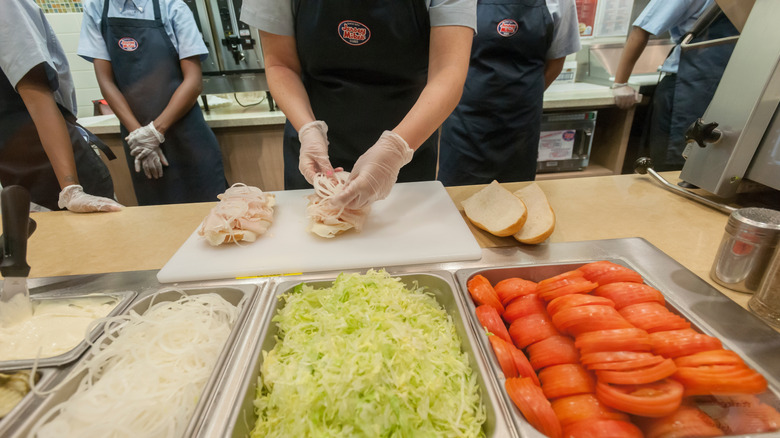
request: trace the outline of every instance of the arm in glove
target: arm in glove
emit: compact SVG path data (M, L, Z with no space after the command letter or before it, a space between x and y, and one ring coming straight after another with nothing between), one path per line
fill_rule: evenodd
M118 211L124 207L112 199L90 195L84 192L81 185L70 185L61 190L59 195L58 206L69 210L69 211L82 213L91 212L103 212Z
M360 209L388 196L398 176L400 168L412 160L414 152L402 137L391 131L384 131L377 142L358 158L346 186L342 192L331 199L332 205L338 208Z
M638 95L636 91L632 87L628 85L619 85L617 86L613 85L612 92L615 99L616 104L620 109L626 110L630 108L636 104Z
M322 173L327 175L333 173L333 168L329 160L327 133L328 128L325 122L321 121L314 121L306 124L301 128L298 134L301 145L299 160L299 170L306 180L312 185L315 174Z
M126 138L129 146L131 155L135 157L135 171L140 172L142 167L147 178L159 178L163 176L163 172L162 167L168 165L167 159L160 148L160 145L165 139L163 135L155 129L153 122L139 128L130 133Z

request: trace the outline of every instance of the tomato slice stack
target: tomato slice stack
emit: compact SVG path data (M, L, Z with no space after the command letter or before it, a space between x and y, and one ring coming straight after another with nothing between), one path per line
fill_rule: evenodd
M539 431L551 437L582 438L626 438L643 437L722 436L727 429L750 433L780 430L780 413L752 396L767 391L767 380L748 366L737 353L724 349L718 339L695 330L685 318L669 310L660 291L644 283L638 272L608 261L599 261L535 282L517 277L501 280L493 287L483 275L475 275L466 284L476 305L476 317L490 334L488 338L505 379L505 387L510 398L526 419ZM743 406L751 406L737 415L715 421L694 404L702 402L702 396L723 398L738 397Z

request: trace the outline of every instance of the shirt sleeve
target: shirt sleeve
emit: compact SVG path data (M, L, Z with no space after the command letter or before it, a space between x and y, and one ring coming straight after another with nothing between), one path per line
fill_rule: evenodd
M245 0L242 5L240 20L247 24L265 32L286 36L294 36L294 26L291 0Z
M101 24L103 1L99 0L85 0L83 4L83 13L81 29L77 51L77 55L92 63L94 59L100 59L110 61L110 56L101 32Z
M168 13L175 37L180 59L184 59L190 57L199 55L201 62L207 58L209 53L202 36L198 28L193 15L191 11L183 1L176 0L169 3L169 9Z
M633 26L639 27L654 35L658 35L663 33L678 25L689 18L690 12L689 12L694 0L651 0L633 24Z
M431 0L429 10L430 21L432 27L441 26L451 26L455 25L469 27L476 33L477 24L476 17L477 0Z
M570 54L575 53L581 49L581 45L576 8L575 0L547 0L548 6L550 8L554 26L552 43L546 54L546 59L556 59L564 57Z
M49 55L43 31L40 27L43 23L38 23L31 14L32 11L25 9L24 2L14 1L4 3L3 11L0 15L0 41L14 41L13 44L0 44L0 68L15 89L20 80L34 67L42 63L47 64L47 74L53 91L58 88L57 76L50 73L54 70L52 61Z

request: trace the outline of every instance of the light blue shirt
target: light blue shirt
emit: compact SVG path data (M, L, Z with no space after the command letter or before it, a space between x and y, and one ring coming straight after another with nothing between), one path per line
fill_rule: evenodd
M249 25L270 33L287 36L294 36L294 29L292 5L292 0L243 0L240 20ZM457 25L469 27L476 31L476 0L425 0L429 13L431 26L442 26Z
M111 60L101 32L101 24L104 1L109 1L108 17L117 17L150 20L154 20L154 9L152 0L85 0L81 32L77 52L79 56L91 62L95 59ZM159 0L161 13L161 20L168 36L181 59L199 55L201 60L205 60L208 55L208 51L190 8L181 0Z
M76 116L77 110L75 88L66 55L55 34L40 8L33 0L4 1L0 18L0 68L15 89L20 80L35 66L43 64L56 102Z
M553 32L553 39L551 45L546 54L546 59L557 59L579 51L581 46L576 5L574 0L546 0L547 7L552 17L554 27Z
M677 73L681 50L679 44L686 33L691 30L696 21L707 8L713 4L714 0L651 0L633 24L634 26L639 27L652 34L657 35L669 31L672 40L676 45L672 52L661 67L661 71L669 73Z

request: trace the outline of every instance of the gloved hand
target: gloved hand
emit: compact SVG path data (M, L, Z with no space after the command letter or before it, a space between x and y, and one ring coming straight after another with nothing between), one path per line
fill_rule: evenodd
M313 184L314 174L321 173L328 175L332 174L333 168L329 160L327 133L328 128L325 122L321 121L314 121L306 124L300 129L298 135L301 146L299 158L299 170L308 183Z
M84 192L82 185L70 185L63 188L59 195L58 204L59 208L65 208L70 211L79 213L94 212L102 212L119 211L124 207L112 199L90 195Z
M612 93L615 99L616 104L620 109L626 110L634 106L637 102L638 93L632 87L627 84L612 84Z
M159 145L165 140L163 134L156 130L152 121L148 125L140 127L129 134L126 139L130 148L131 156L135 157L134 167L136 172L140 172L142 167L147 178L159 178L163 176L163 172L162 165L167 166L168 162Z
M335 208L360 209L387 197L397 179L400 168L411 161L414 152L401 136L391 131L384 131L376 143L359 157L342 192L331 199L331 203Z

